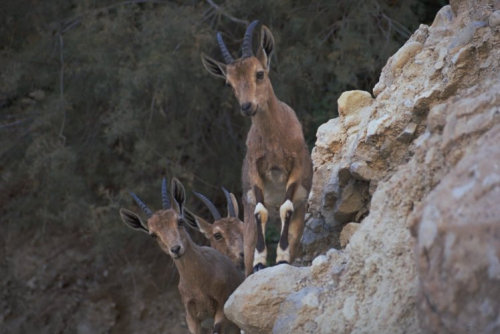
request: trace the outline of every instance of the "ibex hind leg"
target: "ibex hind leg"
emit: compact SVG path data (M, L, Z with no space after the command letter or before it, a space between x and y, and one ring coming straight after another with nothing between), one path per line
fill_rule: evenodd
M292 263L295 258L297 254L304 228L305 210L305 205L301 205L301 206L294 209L293 213L290 218L288 226L288 230L287 237L288 243L281 242L285 236L283 235L281 236L279 246L278 244L276 263ZM283 229L283 234L285 233L285 229Z
M193 311L188 308L186 308L186 320L190 333L195 334L202 334L202 328L200 323L195 317L190 314Z
M290 263L289 240L289 227L294 211L294 207L292 202L287 199L280 207L281 230L280 239L278 244L277 251L276 264Z
M266 226L268 218L268 212L262 203L258 202L256 206L254 211L256 227L257 231L257 238L256 245L254 253L253 266L253 272L259 271L265 267L267 260L267 250L265 240L265 236Z

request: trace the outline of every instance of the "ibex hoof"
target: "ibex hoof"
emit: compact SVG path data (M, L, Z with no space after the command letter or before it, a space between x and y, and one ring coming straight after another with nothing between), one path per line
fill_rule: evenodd
M289 262L284 260L280 261L279 260L276 264L276 265L285 264L289 264Z
M267 267L261 263L256 264L253 268L253 273L257 273L256 272L265 268Z

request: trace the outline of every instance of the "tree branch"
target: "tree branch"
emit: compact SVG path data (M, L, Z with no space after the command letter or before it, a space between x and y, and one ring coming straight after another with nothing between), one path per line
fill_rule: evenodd
M246 20L240 19L233 16L229 14L221 7L213 2L213 0L206 0L207 3L211 6L220 14L226 17L230 20L234 22L246 25L247 25L250 23Z
M62 33L58 33L59 40L59 44L60 48L59 57L60 65L59 78L60 106L59 106L63 113L63 119L61 124L59 133L59 137L62 141L63 145L65 144L66 138L63 133L64 131L66 120L66 111L64 97L64 58L63 49L64 43Z

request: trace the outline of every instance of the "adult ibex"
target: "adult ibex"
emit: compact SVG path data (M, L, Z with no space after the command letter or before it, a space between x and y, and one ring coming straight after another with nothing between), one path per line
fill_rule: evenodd
M252 34L259 21L254 21L247 27L242 44L242 57L234 60L224 43L221 34L217 32L217 38L225 63L219 62L205 55L201 55L204 66L212 75L224 78L232 87L240 105L243 115L252 117L252 123L246 140L247 150L243 164L242 177L245 230L244 235L244 250L246 275L265 267L267 255L265 239L266 222L271 219L281 219L281 232L276 259L276 263L290 263L296 254L304 228L306 204L312 181L312 163L304 138L301 125L292 109L275 96L269 77L270 62L274 47L274 39L269 29L265 26L261 26L261 35L259 47L255 56L252 49Z
M122 208L119 212L124 223L133 229L143 231L156 238L161 248L172 257L179 273L180 278L178 287L186 313L186 319L190 332L194 334L200 334L202 330L201 322L209 318L214 318L213 333L240 333L239 328L226 318L223 311L224 304L229 296L239 285L243 280L243 275L233 264L230 259L211 247L205 247L196 245L185 230L184 211L185 195L184 186L176 179L172 179L172 190L175 208L172 208L167 191L166 180L162 184L162 197L163 209L153 213L136 195L132 193L133 198L149 219L144 223L136 213Z
M222 217L220 213L215 206L207 197L200 193L195 192L195 195L206 205L213 217L214 221L210 223L206 220L188 210L185 210L185 218L192 226L204 234L209 241L211 246L223 254L229 257L239 270L244 270L243 236L244 226L243 222L238 217L238 205L235 195L223 188L227 203L227 217Z

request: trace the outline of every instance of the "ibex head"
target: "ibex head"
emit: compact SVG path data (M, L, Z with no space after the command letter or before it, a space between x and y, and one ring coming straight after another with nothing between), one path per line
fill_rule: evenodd
M214 221L210 223L204 219L186 210L186 220L192 226L199 230L210 241L210 245L221 253L229 257L234 264L241 270L244 268L243 245L243 222L238 217L238 205L235 195L223 188L227 203L227 217L222 217L213 203L206 197L202 194L195 192L195 195L206 205L213 217Z
M217 33L217 40L225 61L225 63L219 62L203 54L202 55L202 62L204 66L212 75L224 78L228 84L232 87L236 97L238 100L243 114L247 116L254 116L259 110L264 109L273 91L268 75L269 73L271 57L274 49L274 39L271 32L266 26L262 26L259 47L256 55L254 55L252 47L252 38L254 29L258 25L258 21L254 20L247 28L242 43L242 56L238 59L234 59L224 43L220 32Z
M133 229L145 232L157 239L160 246L163 250L170 254L172 258L177 259L184 255L187 235L184 231L184 214L185 192L184 188L181 182L175 178L172 180L171 189L175 205L172 207L167 190L167 182L163 178L162 187L162 199L163 209L153 212L138 196L133 193L131 195L147 216L147 222L145 222L135 213L124 208L120 209L120 215L122 220L125 224Z

